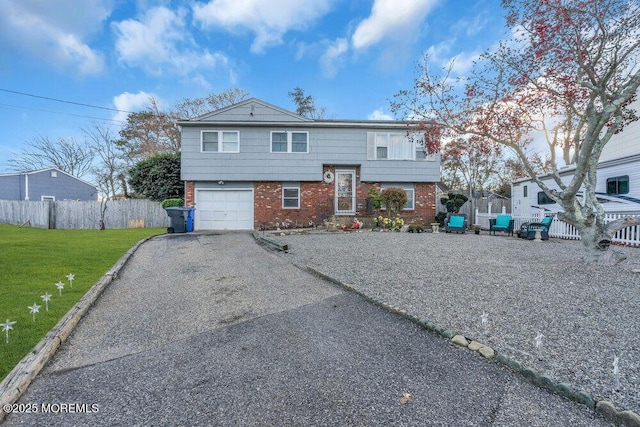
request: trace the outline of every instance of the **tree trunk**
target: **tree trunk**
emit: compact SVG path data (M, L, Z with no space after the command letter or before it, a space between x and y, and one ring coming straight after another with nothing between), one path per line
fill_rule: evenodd
M588 225L582 224L577 228L580 234L582 243L584 248L584 261L590 263L596 263L606 265L614 265L623 261L627 258L625 254L610 247L611 243L612 235L601 227L596 221Z

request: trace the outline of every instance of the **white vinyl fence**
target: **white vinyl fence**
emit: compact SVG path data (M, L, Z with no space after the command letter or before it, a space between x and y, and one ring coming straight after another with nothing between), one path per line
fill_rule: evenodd
M73 229L98 229L100 225L101 203L96 201L24 201L0 200L0 223L23 225L40 228ZM160 203L147 200L129 199L129 200L107 201L104 219L106 229L130 228L166 228L170 223L167 213L160 205Z
M571 225L560 220L554 215L554 219L549 230L549 236L559 238L580 240L580 235L576 229ZM640 246L640 226L636 225L619 230L614 236L612 241L621 244L629 246ZM528 222L540 222L545 215L543 214L533 214L529 216L523 216L510 214L514 220L514 230L519 230L522 224ZM476 211L477 223L481 225L482 229L489 229L489 219L498 216L494 213L482 213ZM624 214L605 214L605 221L608 222L623 218L630 215Z

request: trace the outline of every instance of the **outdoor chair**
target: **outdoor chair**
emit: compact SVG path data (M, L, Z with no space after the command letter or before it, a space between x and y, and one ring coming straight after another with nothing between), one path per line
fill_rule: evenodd
M465 215L451 215L447 220L445 227L445 232L448 233L453 232L460 233L458 232L465 233L466 231L467 223Z
M496 231L503 231L507 232L509 236L513 236L514 221L511 215L505 215L497 215L496 219L489 219L490 231L494 236Z
M533 222L523 223L520 228L520 237L529 240L533 240L535 237L535 233L538 228L541 233L541 240L549 240L549 229L551 224L553 220L553 216L547 216L540 222Z

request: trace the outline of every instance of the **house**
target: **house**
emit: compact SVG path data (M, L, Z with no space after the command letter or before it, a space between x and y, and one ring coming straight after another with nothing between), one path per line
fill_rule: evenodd
M185 206L195 206L194 230L273 228L281 223L302 226L316 224L333 217L352 217L377 214L367 199L371 188L401 187L407 192L408 200L400 215L408 223L431 223L435 214L435 184L440 178L440 154L425 155L421 145L409 136L407 123L394 121L313 120L259 100L252 98L193 119L178 121L181 128L181 177L185 182Z
M597 174L596 195L606 213L640 214L640 145L638 138L640 131L640 120L626 125L623 132L613 135L604 148L600 156L597 167ZM535 214L556 213L562 210L560 206L547 196L532 179L523 178L512 183L512 212L517 215L528 216ZM575 170L575 165L570 165L560 170L559 175L564 183L569 183ZM559 188L549 175L542 180L553 189ZM637 112L640 108L640 100L636 100L632 106Z
M0 199L11 200L51 201L70 200L96 201L98 198L98 188L57 168L50 168L41 170L0 174Z

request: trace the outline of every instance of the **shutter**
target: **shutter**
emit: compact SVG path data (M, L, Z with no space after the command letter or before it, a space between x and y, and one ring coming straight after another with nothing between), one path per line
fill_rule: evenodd
M375 132L367 132L367 160L375 160L376 158L375 134Z

